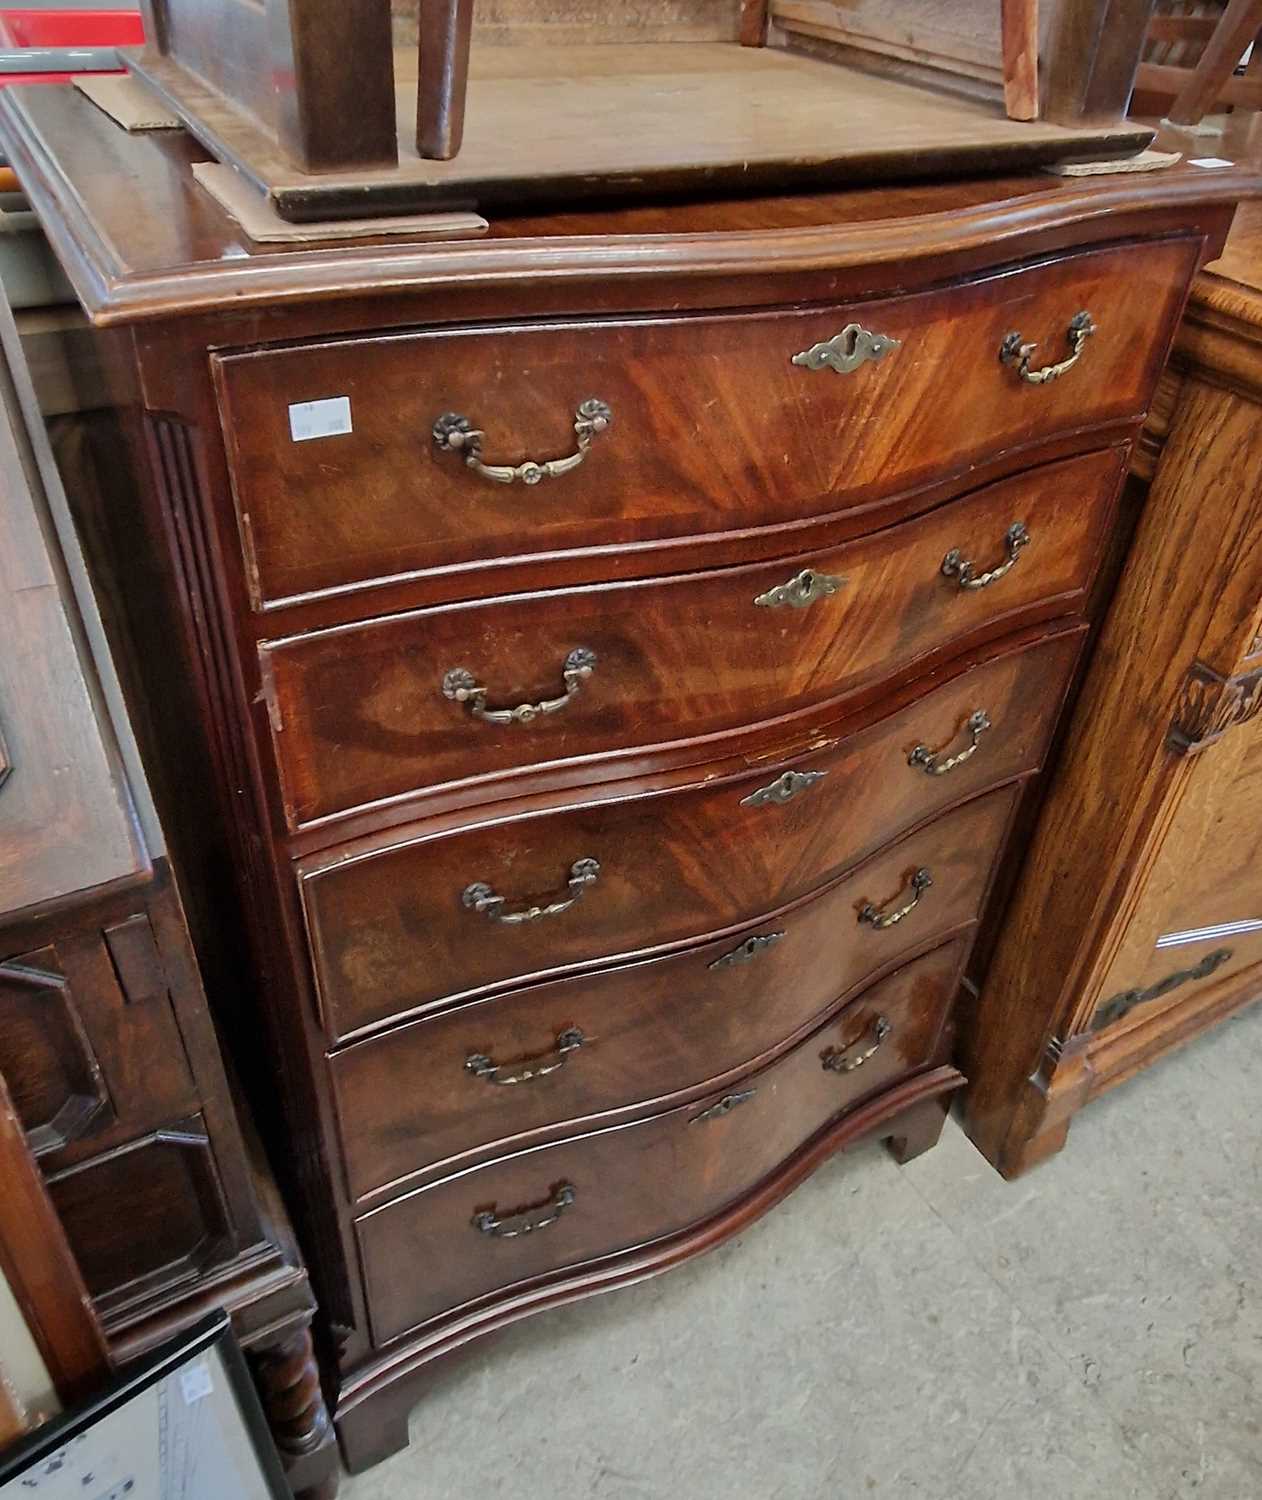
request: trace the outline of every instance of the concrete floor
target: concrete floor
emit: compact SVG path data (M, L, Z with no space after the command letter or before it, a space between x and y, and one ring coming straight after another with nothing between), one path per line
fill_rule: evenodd
M1094 1105L1075 1122L1067 1151L1017 1184L1004 1184L952 1124L938 1149L903 1169L871 1144L829 1162L778 1209L724 1248L651 1282L528 1320L443 1373L413 1416L413 1448L344 1486L345 1500L536 1500L868 1500L868 1496L944 1500L1251 1500L1262 1495L1262 1008L1258 1006Z

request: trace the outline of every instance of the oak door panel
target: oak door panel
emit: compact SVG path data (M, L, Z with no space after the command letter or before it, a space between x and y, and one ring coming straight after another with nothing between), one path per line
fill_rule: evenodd
M1112 450L1050 465L987 487L927 515L839 547L773 563L420 610L262 646L262 668L274 696L272 735L292 827L451 782L646 748L817 711L882 680L921 668L1000 629L1081 607L1099 560L1121 472L1119 455ZM476 714L476 700L458 701L453 670L485 688L485 707L493 711L566 699L557 710L503 724ZM942 571L947 555L957 551L981 573L1016 562L989 586L970 589ZM595 662L589 676L565 677L575 651L589 651ZM1025 526L1030 543L1017 551L1007 539L1017 522Z
M333 1040L390 1016L426 1009L457 995L723 929L806 894L958 800L1037 769L1085 630L1078 624L1024 651L1007 650L936 683L921 696L842 738L812 735L821 749L722 778L701 770L681 787L634 797L599 791L586 801L535 815L424 825L302 860L297 866L323 1019ZM500 921L467 905L462 894L477 882L502 896L509 917L566 897L568 872L582 859L595 859L600 871L569 909L529 921ZM937 752L936 767L974 743L967 724L980 710L989 723L969 758L940 774L911 760L920 745Z
M1142 417L1198 247L1188 240L1088 251L982 276L961 284L874 302L771 313L512 326L377 336L214 357L248 569L261 603L470 563L779 524L852 509L938 479L967 473L970 464L1088 424ZM581 467L533 486L487 482L431 437L436 418L456 412L484 434L483 460L503 466L575 453L575 410L591 397L609 405L613 424L594 438ZM1084 311L1096 324L1076 367L1058 380L1032 386L998 356L1007 334L1035 344L1034 369L1069 355L1068 324ZM848 372L793 362L856 323L894 343ZM329 436L296 439L289 408L324 400ZM486 593L494 570L484 567L468 581ZM854 336L839 343L843 363Z
M1256 831L1262 827L1262 717L1232 727L1208 750L1197 755L1141 896L1128 921L1126 934L1101 989L1097 1018L1116 1037L1130 1025L1144 1025L1161 1011L1198 1004L1204 991L1262 962L1262 868ZM1110 1022L1106 1017L1125 1006L1127 1019Z
M727 1107L712 1096L636 1124L607 1128L462 1172L393 1202L357 1220L374 1338L378 1345L473 1299L682 1230L722 1209L771 1173L828 1123L863 1097L935 1059L964 948L954 942L906 966L870 990L778 1062L733 1086ZM479 1229L474 1216L484 1212L512 1227L513 1216L527 1205L527 1217L542 1218L566 1186L574 1198L552 1225L513 1239ZM842 1063L873 1046L882 1019L888 1027L877 1053L848 1072L824 1066L830 1058Z

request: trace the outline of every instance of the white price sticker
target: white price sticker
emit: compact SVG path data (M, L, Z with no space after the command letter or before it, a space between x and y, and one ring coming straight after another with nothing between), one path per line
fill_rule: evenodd
M180 1371L180 1382L183 1398L186 1405L192 1405L213 1393L213 1381L209 1366L204 1362L200 1362Z
M353 430L350 400L345 396L294 404L288 407L291 436L294 443L341 435L350 434Z

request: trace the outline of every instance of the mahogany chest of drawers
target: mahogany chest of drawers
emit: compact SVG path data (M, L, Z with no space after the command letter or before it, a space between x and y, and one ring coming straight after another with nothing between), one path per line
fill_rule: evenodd
M346 1460L358 1468L400 1445L429 1361L525 1313L665 1268L740 1228L841 1145L876 1132L906 1157L932 1143L961 1075L953 1064L953 1019L962 973L1108 583L1122 476L1196 266L1221 243L1244 174L968 183L505 220L480 244L250 248L189 177L198 150L179 135L125 137L74 95L9 91L4 145L114 357L139 462L134 491L119 490L164 571L170 637L151 631L151 677L192 675L197 722L167 714L170 752L209 747L222 812L185 808L185 839L196 849L227 831L265 1013L257 1018L280 1106L273 1132L333 1328L328 1377ZM121 204L122 178L144 186L144 210Z

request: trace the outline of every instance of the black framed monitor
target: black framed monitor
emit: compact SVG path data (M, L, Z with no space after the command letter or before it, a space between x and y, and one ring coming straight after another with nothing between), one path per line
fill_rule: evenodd
M90 1401L50 1421L0 1455L0 1500L217 1500L289 1500L289 1492L255 1392L225 1313L219 1312L131 1368Z

